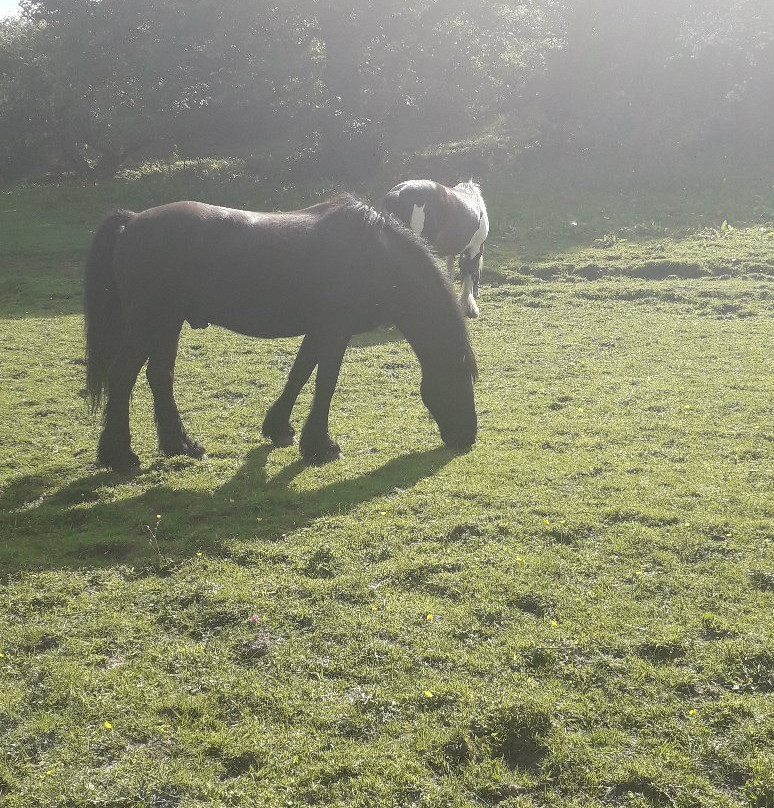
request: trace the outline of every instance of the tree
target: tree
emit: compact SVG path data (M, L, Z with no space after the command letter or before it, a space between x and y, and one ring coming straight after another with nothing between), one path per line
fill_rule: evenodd
M270 115L273 81L281 67L283 58L268 58L268 54L281 40L270 27L272 19L269 3L263 8L251 0L229 0L227 7L213 0L190 3L174 0L162 4L151 0L99 0L22 0L24 19L18 40L35 44L36 58L20 62L5 71L5 84L28 96L23 88L36 85L45 101L45 115L41 120L47 151L55 153L61 163L83 175L110 176L134 154L214 139L223 134L222 121L229 120L231 129L249 127L253 134ZM256 75L260 55L261 74ZM244 102L249 88L249 105Z
M613 0L584 0L576 4L568 18L561 46L554 51L539 85L547 142L572 154L584 153L608 160L617 157L627 163L651 169L658 163L670 164L690 154L712 159L706 152L725 140L727 149L742 145L744 127L760 110L759 96L766 83L761 83L774 24L774 6L761 0L741 0L730 5L713 0L699 4L691 0L650 0L646 3L622 4Z

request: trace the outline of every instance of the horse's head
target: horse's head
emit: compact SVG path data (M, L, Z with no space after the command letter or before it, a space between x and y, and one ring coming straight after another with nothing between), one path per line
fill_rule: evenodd
M477 417L475 407L473 388L475 369L466 358L456 366L443 369L424 367L421 385L422 399L439 428L443 442L451 448L466 449L472 446L476 439L477 431Z

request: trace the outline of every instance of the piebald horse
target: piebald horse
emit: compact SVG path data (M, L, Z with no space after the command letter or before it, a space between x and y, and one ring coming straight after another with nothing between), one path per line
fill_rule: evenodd
M473 181L463 182L451 188L431 180L419 179L405 181L392 188L382 200L381 209L394 215L408 225L413 231L427 240L439 256L446 259L447 273L452 281L454 276L454 260L458 255L462 287L459 304L466 316L474 318L479 314L477 303L485 242L489 231L488 215L479 185Z
M421 396L448 447L467 448L475 442L477 429L473 384L478 371L465 324L449 284L424 241L391 217L383 215L348 195L287 213L258 213L193 202L176 202L137 213L119 210L105 219L95 233L85 271L85 321L88 392L94 412L105 402L104 421L97 452L98 463L125 472L140 464L131 447L128 403L139 372L147 361L146 375L152 392L159 447L164 454L202 457L205 449L185 431L173 394L173 376L180 332L185 320L199 329L212 323L252 337L275 338L305 335L283 391L267 412L261 431L277 446L291 445L295 434L289 418L298 395L316 367L314 399L300 438L300 452L308 462L321 463L338 458L340 450L328 433L329 409L346 348L353 335L393 323L404 334L419 359L422 371Z

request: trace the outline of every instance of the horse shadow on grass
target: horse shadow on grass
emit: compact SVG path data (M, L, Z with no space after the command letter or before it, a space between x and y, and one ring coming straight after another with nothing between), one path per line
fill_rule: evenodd
M403 455L359 476L337 480L312 491L295 491L290 484L307 466L297 458L270 478L266 471L267 460L274 447L263 445L250 451L238 472L214 492L183 490L161 485L117 502L100 502L106 488L133 483L131 479L103 470L75 480L33 502L9 509L14 503L4 495L0 515L0 578L5 579L20 571L115 565L150 566L163 557L167 563L177 563L201 551L214 556L229 556L226 543L234 540L263 542L284 540L287 533L303 528L319 517L346 515L363 504L397 490L405 490L440 471L457 453L444 447ZM140 475L157 474L170 468L168 459L147 467ZM18 481L13 491L37 490L40 480ZM181 468L199 462L181 458Z

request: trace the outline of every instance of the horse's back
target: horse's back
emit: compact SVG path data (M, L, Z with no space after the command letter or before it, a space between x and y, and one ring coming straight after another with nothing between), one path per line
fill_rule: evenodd
M401 199L413 201L418 200L425 200L444 191L447 187L436 181L425 179L415 179L401 182L392 188L385 196L385 200L390 200Z

